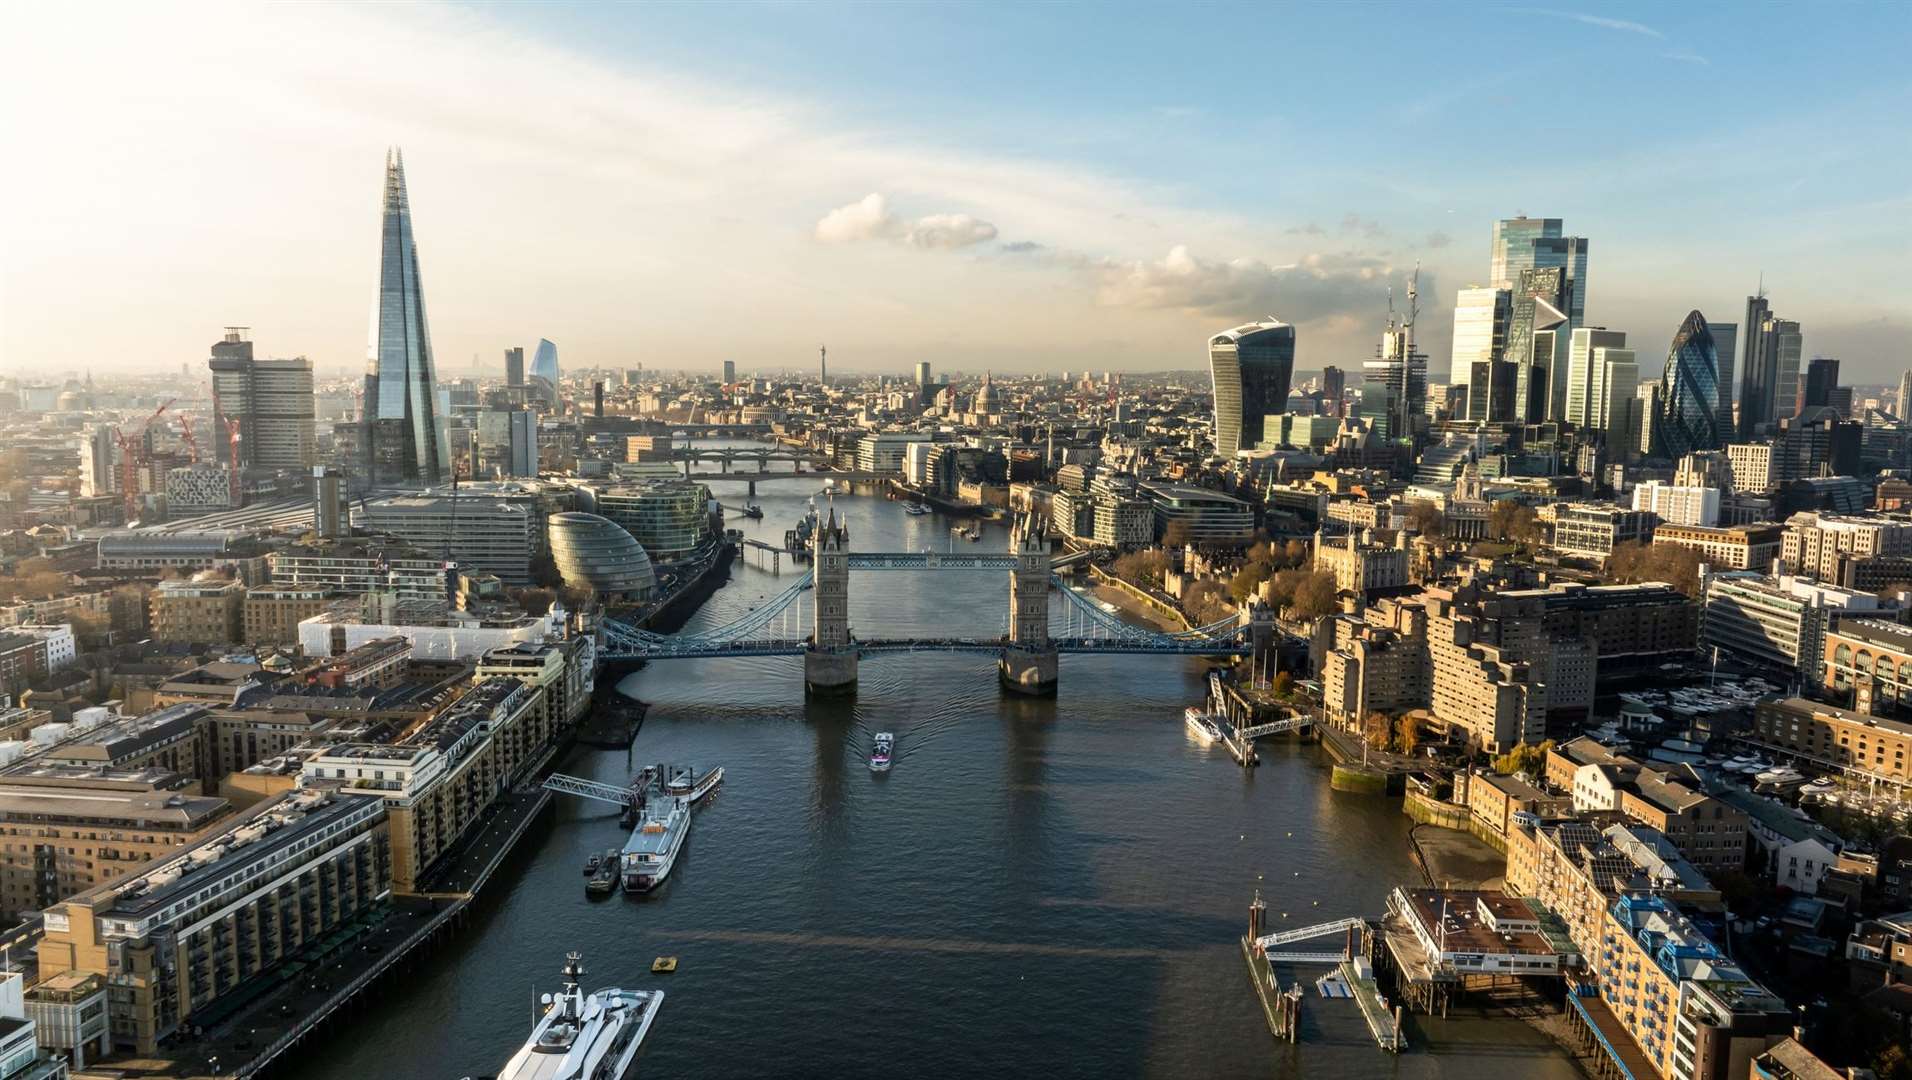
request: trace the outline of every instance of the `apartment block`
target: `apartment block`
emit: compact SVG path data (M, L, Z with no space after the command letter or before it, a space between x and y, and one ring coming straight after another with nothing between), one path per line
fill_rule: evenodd
M45 910L45 933L36 950L41 979L99 974L111 983L109 1018L113 1044L145 1055L214 1006L355 918L391 890L384 803L380 800L324 788L290 792L225 822L221 829L131 878L85 891Z
M153 637L158 641L197 644L217 644L237 641L243 627L243 606L247 589L237 580L172 581L160 581L149 598L150 624Z
M243 641L256 645L292 645L298 642L298 623L323 612L332 594L322 588L294 586L261 586L246 591L242 607Z
M1912 521L1849 516L1812 512L1795 513L1785 521L1781 549L1782 572L1827 582L1836 582L1840 576L1840 557L1900 556L1912 555Z
M1776 525L1751 525L1727 527L1713 527L1662 523L1655 529L1652 544L1684 547L1699 552L1703 564L1715 570L1744 570L1767 571L1780 555L1782 528Z

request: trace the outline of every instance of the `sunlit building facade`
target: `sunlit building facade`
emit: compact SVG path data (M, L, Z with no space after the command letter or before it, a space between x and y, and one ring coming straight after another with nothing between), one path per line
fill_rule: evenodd
M1208 343L1215 411L1214 440L1216 455L1233 459L1243 448L1251 448L1263 439L1263 416L1286 412L1286 401L1291 386L1296 344L1295 327L1273 320L1243 325L1213 336Z
M1655 429L1663 455L1676 459L1694 451L1717 449L1725 445L1725 430L1718 418L1718 362L1714 342L1703 315L1697 310L1690 312L1673 339L1662 378L1661 411Z
M394 150L388 153L384 185L380 282L370 344L362 412L370 478L374 484L434 483L447 475L450 461L448 436L441 416L401 154Z

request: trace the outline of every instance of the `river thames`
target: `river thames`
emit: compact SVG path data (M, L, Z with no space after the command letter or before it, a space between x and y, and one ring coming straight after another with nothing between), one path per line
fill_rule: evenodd
M1264 1026L1236 946L1258 883L1278 928L1379 911L1391 886L1417 882L1398 801L1331 792L1321 751L1278 738L1262 742L1263 767L1247 771L1186 735L1180 711L1202 697L1203 663L1175 657L1063 657L1058 697L1046 701L1005 697L989 657L918 653L865 660L854 700L805 702L800 661L786 658L663 662L628 677L626 691L652 704L632 760L725 767L721 792L696 810L693 830L669 881L651 897L586 898L581 863L625 838L612 808L564 797L504 869L476 919L445 948L281 1074L301 1078L490 1076L529 1034L536 992L553 990L567 950L585 954L586 987L662 988L668 994L634 1074L655 1077L1110 1077L1579 1076L1573 1065L1539 1035L1516 1021L1420 1021L1420 1044L1397 1059L1363 1039L1278 1047ZM1006 572L854 572L851 624L861 636L998 635L1007 617ZM919 550L951 543L942 514L913 517L876 496L836 496L855 550ZM751 554L689 626L719 626L784 589L796 571L774 576ZM765 519L730 523L776 544L821 484L787 480L759 488ZM564 770L619 783L630 773L623 752L580 750ZM894 771L874 776L865 765L872 734L897 733ZM993 525L967 550L1004 550L1008 531ZM712 485L728 506L742 505L741 483ZM675 975L649 974L658 955L679 957Z

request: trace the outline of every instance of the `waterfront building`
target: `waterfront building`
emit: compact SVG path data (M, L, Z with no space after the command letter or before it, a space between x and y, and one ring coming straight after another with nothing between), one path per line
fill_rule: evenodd
M1558 941L1550 913L1539 910L1521 898L1494 891L1395 888L1388 898L1389 914L1413 933L1429 966L1438 971L1469 975L1559 975L1565 943Z
M908 447L914 444L931 442L931 436L921 432L874 432L861 437L857 444L857 469L866 472L887 472L902 473Z
M1154 482L1142 482L1137 485L1138 493L1153 506L1155 535L1163 543L1170 546L1213 544L1227 546L1240 546L1251 538L1254 530L1253 511L1248 504L1232 496L1207 489Z
M1663 896L1685 907L1714 912L1724 911L1722 895L1670 840L1650 827L1629 821L1602 825L1590 820L1573 819L1539 824L1515 824L1507 830L1506 890L1511 894L1533 898L1563 919L1585 969L1602 959L1605 913L1620 895Z
M492 650L481 657L475 671L475 679L513 678L531 687L536 696L534 721L524 728L532 746L552 737L559 728L578 722L590 709L594 677L594 654L586 639L576 638L560 641L524 643Z
M62 899L118 879L207 835L231 810L226 799L199 795L191 773L155 767L111 768L96 763L58 764L28 760L0 771L0 908L9 918L44 909Z
M1823 673L1820 683L1830 698L1849 705L1857 712L1869 715L1895 715L1912 708L1912 628L1888 619L1858 616L1836 619L1826 630Z
M1275 320L1245 324L1213 336L1207 341L1214 403L1214 444L1216 456L1232 459L1242 450L1256 446L1264 437L1263 416L1284 412L1291 385L1296 345L1296 328Z
M1599 559L1607 557L1617 545L1625 543L1644 543L1651 539L1655 519L1651 512L1598 503L1565 503L1555 506L1554 531L1551 546L1561 553Z
M36 1042L55 1057L66 1060L52 1062L53 1068L37 1072L26 1066L19 1052L0 1048L0 1060L16 1067L13 1072L0 1065L0 1080L64 1080L69 1075L67 1066L82 1071L96 1058L110 1053L112 1045L108 1014L108 992L106 980L98 974L70 972L40 982L25 991L23 1005L25 1018L31 1021L25 1043ZM25 979L21 974L9 975L9 981ZM12 1016L8 1010L0 1006L0 1016ZM18 1028L12 1034L16 1037L22 1034Z
M455 607L446 601L406 600L378 593L336 602L325 612L299 624L299 646L307 657L336 656L373 640L401 636L411 642L415 656L421 660L471 660L492 649L522 642L537 642L561 635L560 609L542 618L525 614L513 607L497 607L480 613Z
M362 512L361 523L366 528L393 536L419 550L443 553L440 565L453 562L465 573L491 573L509 585L530 585L532 558L543 549L544 532L542 516L529 497L520 498L507 491L494 496L482 491L455 495L430 493L394 495L368 501Z
M448 597L453 564L420 548L377 537L339 536L280 548L269 556L273 586L289 589L318 589L330 594L359 595L375 591L390 592L407 599L441 600Z
M548 520L549 545L557 567L567 586L635 601L648 600L655 586L655 574L645 549L627 530L605 517L581 512L566 512L554 515Z
M1100 545L1117 548L1145 547L1153 543L1155 538L1154 507L1145 499L1098 496L1093 498L1093 540Z
M228 579L198 580L164 580L154 588L149 599L151 634L156 641L198 644L217 644L237 641L243 625L243 607L246 589L240 582Z
M377 484L432 484L447 475L451 462L445 419L440 415L434 364L427 324L402 157L395 149L387 155L383 193L380 278L363 400L362 437L370 483Z
M1400 604L1379 612L1371 608L1368 618L1339 614L1328 621L1334 645L1324 656L1320 677L1323 687L1323 706L1332 720L1346 727L1358 727L1372 711L1393 715L1430 705L1431 691L1425 610L1418 604ZM1375 622L1377 615L1390 621Z
M382 801L328 790L304 790L265 801L163 861L143 867L138 875L87 890L47 909L37 953L39 977L100 975L110 982L109 1018L113 1044L143 1056L155 1053L163 1039L203 1018L224 998L247 992L309 945L358 919L392 887Z
M345 796L373 796L382 801L390 820L390 888L399 893L418 893L422 882L492 802L516 783L545 747L545 739L529 729L537 725L539 693L514 677L485 679L417 731L395 744L345 743L331 746L306 761L302 772L308 784L332 784Z
M1680 486L1651 479L1636 485L1632 493L1632 509L1651 512L1663 523L1694 526L1714 526L1719 522L1721 493L1716 487Z
M1523 743L1539 743L1545 739L1549 692L1540 670L1518 655L1516 650L1489 643L1481 635L1481 620L1442 601L1428 617L1427 639L1430 664L1432 718L1437 731L1461 733L1468 746L1497 755Z
M1912 556L1912 520L1851 516L1814 512L1800 512L1786 518L1780 554L1782 571L1827 582L1840 581L1842 557L1862 559L1878 556Z
M1566 997L1580 1020L1598 1031L1601 1046L1623 1064L1630 1058L1635 1069L1643 1063L1668 1080L1691 1080L1732 1075L1732 1064L1745 1061L1791 1032L1795 1018L1782 1000L1755 982L1665 896L1621 895L1608 910L1597 955L1590 964L1599 995L1588 1001L1571 992Z
M209 362L215 421L213 433L218 445L224 447L227 421L236 420L240 424L239 465L243 468L290 469L304 470L316 461L314 376L311 362L303 357L291 359L255 359L252 342L243 338L244 328L228 328L222 341L214 344ZM214 465L231 465L228 455L216 453Z
M1687 547L1700 553L1702 564L1715 569L1768 571L1780 554L1782 529L1774 524L1719 527L1662 523L1655 528L1652 544Z
M1795 697L1762 702L1756 705L1753 726L1744 740L1764 750L1827 772L1848 776L1861 781L1884 783L1902 791L1912 785L1912 724L1891 717L1879 716Z
M598 513L628 531L653 562L667 566L695 556L713 540L710 490L704 485L686 481L655 481L597 489L594 496Z
M1821 670L1826 628L1834 617L1881 610L1879 597L1784 574L1773 576L1748 571L1715 574L1707 578L1700 634L1701 647L1715 647L1746 660L1796 671L1811 679Z

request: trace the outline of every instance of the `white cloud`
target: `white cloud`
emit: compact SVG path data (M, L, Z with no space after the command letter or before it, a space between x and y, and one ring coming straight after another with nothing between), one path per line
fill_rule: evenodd
M1657 29L1638 22L1578 12L1571 12L1548 9L1527 8L1524 13L1569 20L1600 28L1639 35L1657 39L1665 39L1665 34Z
M1194 314L1232 318L1251 318L1271 314L1288 322L1301 323L1380 310L1391 268L1382 261L1368 257L1313 254L1291 265L1274 266L1253 257L1219 262L1198 257L1185 245L1176 245L1161 259L1128 261L1105 260L1096 266L1098 302L1105 306L1176 310Z
M854 243L876 240L891 241L922 249L953 250L995 239L999 232L994 224L964 213L939 213L908 221L900 218L890 210L887 199L881 193L872 193L858 201L832 210L817 222L814 231L815 239L827 243Z
M904 239L913 246L925 248L952 249L965 247L995 239L998 233L996 226L967 214L956 213L930 215L919 219L910 226Z

